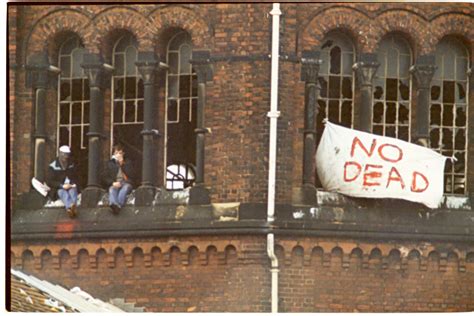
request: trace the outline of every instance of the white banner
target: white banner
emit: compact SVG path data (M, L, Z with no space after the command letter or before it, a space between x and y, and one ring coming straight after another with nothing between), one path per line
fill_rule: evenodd
M447 158L430 149L397 139L380 136L343 127L327 122L316 155L316 162L318 175L325 190L339 192L348 196L370 198L397 198L422 203L431 208L437 208L443 199L444 166Z

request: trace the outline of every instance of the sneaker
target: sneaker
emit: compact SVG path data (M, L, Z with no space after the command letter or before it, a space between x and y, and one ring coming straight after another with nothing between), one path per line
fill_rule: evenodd
M74 218L75 214L74 216L74 213L71 208L69 208L66 210L70 218Z
M117 214L119 213L120 209L120 207L119 206L115 204L111 204L110 206L109 204L112 213L116 215Z
M77 211L76 204L74 204L71 206L71 210L74 218L75 217L77 216Z

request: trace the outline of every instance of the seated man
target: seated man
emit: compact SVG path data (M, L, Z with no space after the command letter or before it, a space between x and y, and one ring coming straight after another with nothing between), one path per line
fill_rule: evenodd
M71 153L70 147L65 145L60 147L58 157L49 165L47 179L47 184L52 188L49 192L52 199L57 199L58 196L64 204L69 217L73 218L77 215L76 207L79 189L76 169L70 157Z
M125 153L122 145L118 144L113 147L113 153L112 158L108 161L104 170L103 180L109 188L109 203L112 213L117 214L124 205L125 205L128 194L133 190L133 182L134 170L131 161L125 159L124 155Z

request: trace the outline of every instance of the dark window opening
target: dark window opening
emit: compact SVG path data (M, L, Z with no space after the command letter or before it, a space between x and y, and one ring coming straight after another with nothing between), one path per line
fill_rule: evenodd
M185 32L179 32L172 37L168 45L167 58L167 63L170 67L167 76L166 143L166 188L169 190L180 190L192 186L195 180L194 168L196 157L196 138L195 131L197 124L197 78L196 74L192 68L190 62L192 50L192 43L189 34Z

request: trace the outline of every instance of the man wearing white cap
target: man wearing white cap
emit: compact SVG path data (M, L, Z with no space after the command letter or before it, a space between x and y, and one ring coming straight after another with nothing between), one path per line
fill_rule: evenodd
M59 148L58 157L49 165L47 182L51 189L50 194L53 199L60 198L64 204L68 215L72 218L76 216L76 207L78 195L78 190L76 169L70 158L71 152L69 146L64 145Z

